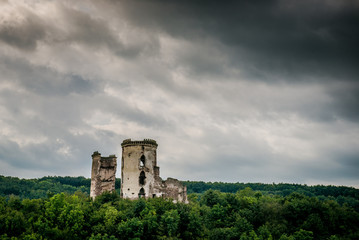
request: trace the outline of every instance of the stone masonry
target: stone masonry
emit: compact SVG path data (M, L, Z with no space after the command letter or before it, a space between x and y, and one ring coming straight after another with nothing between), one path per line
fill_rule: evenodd
M121 144L122 148L121 180L121 197L131 199L160 197L165 198L171 198L175 202L183 202L187 203L187 188L179 181L177 179L169 178L165 181L160 178L159 173L159 168L157 165L157 147L158 145L155 140L149 139L145 139L141 141L132 141L131 139L127 139Z
M90 197L94 198L99 195L106 191L110 192L115 190L115 181L116 177L115 177L117 165L117 159L115 155L111 155L108 157L102 157L100 153L96 151L92 155L92 165L91 180L91 184Z

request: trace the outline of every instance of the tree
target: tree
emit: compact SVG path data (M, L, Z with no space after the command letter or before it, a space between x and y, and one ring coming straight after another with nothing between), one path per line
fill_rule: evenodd
M293 235L294 240L312 240L313 238L313 232L304 230L302 229L298 230L300 231L296 231Z
M206 206L212 207L216 204L218 203L220 204L222 203L222 199L221 194L219 191L210 189L210 190L207 191L202 195L200 203L203 204L208 205Z
M166 236L171 237L177 236L180 217L177 210L169 210L162 215L161 220L161 229L163 229L163 232Z
M254 232L256 231L251 230L253 231L251 231L247 233L243 233L240 238L240 240L260 240L256 233Z
M143 236L143 225L141 221L136 217L134 218L132 218L127 221L121 221L121 222L118 226L117 232L116 236L120 239L126 239L141 238L139 237Z

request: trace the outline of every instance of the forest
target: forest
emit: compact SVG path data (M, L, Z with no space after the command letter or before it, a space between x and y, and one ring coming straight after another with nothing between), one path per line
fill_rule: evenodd
M359 190L351 187L321 186L311 186L296 184L228 183L211 183L187 181L189 204L173 203L171 199L154 198L145 200L141 199L133 201L120 198L118 190L113 193L104 193L93 201L89 197L90 180L83 177L45 177L37 179L23 179L0 176L0 239L138 239L256 239L260 240L269 239L291 240L306 239L359 239ZM120 179L116 183L116 189L119 189Z

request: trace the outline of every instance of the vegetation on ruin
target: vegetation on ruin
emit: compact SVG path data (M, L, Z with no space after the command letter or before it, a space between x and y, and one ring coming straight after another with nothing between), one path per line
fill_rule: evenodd
M347 187L321 186L310 186L291 184L242 184L191 182L184 182L188 187L190 204L174 203L170 200L158 198L132 201L120 198L117 192L112 194L106 193L98 197L93 201L88 197L90 180L82 177L50 177L28 180L0 176L0 239L92 239L209 239L293 239L359 239L359 230L358 189ZM209 185L211 189L206 189Z

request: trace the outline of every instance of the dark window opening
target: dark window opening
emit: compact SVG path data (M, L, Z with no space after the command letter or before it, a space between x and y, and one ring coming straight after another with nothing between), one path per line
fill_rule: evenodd
M156 194L153 194L153 198L157 197L156 196Z
M144 185L145 183L145 177L146 179L145 172L143 171L141 171L139 178L139 183L140 185Z
M140 167L144 167L145 165L145 157L143 154L140 159Z
M145 192L144 188L141 188L138 195L139 195L139 198L145 197Z

